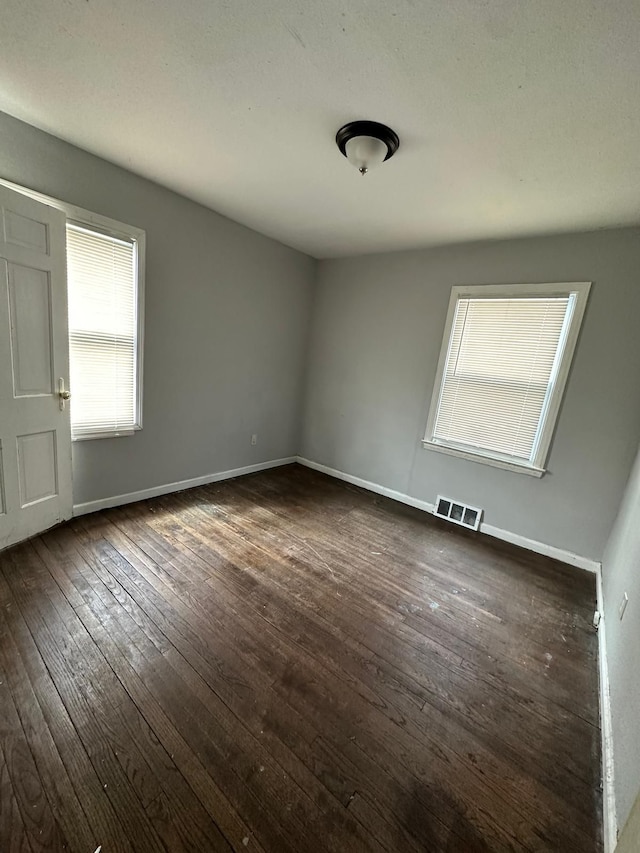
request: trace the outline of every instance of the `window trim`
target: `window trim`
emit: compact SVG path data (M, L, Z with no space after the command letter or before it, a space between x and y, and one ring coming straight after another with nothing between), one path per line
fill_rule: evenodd
M554 283L469 285L452 286L443 336L424 437L422 443L423 448L540 478L546 471L546 463L582 323L592 282L558 282ZM535 441L531 460L521 461L489 450L475 449L436 439L433 435L443 384L444 373L451 343L451 334L458 300L468 298L505 298L516 297L527 298L559 296L565 297L573 294L575 298L573 310L565 331L561 354L550 394L544 405L540 431Z
M21 194L64 212L68 222L110 236L134 242L136 258L136 326L137 331L136 350L136 366L135 423L133 428L125 430L107 430L103 432L81 433L72 434L72 442L79 441L130 436L143 428L143 376L145 284L146 232L142 229L110 218L0 178L0 184Z

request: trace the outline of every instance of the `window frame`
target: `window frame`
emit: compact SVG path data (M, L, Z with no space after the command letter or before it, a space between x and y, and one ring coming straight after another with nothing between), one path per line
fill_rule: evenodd
M72 442L79 441L130 436L143 429L143 382L145 280L146 232L142 229L99 214L0 178L0 184L6 187L64 212L68 223L74 224L105 235L134 242L136 261L136 323L135 410L135 422L132 428L124 430L106 429L100 432L72 432Z
M424 437L422 443L423 448L508 470L522 473L539 478L545 474L548 455L582 323L592 282L556 282L554 283L466 285L452 287L446 320ZM453 325L459 299L513 298L566 297L574 294L575 300L564 338L560 344L562 351L555 375L550 384L551 390L543 406L538 435L529 460L521 460L489 450L461 445L434 438L434 432L443 386L446 364L450 350Z

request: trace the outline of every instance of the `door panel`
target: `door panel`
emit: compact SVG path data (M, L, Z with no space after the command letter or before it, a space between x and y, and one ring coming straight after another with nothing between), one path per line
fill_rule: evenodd
M49 228L48 223L35 220L20 214L9 208L5 208L4 223L5 242L10 245L34 249L42 254L49 255Z
M37 533L72 515L71 472L71 449L69 409L61 403L58 391L60 378L68 385L68 341L65 254L65 214L0 186L0 549Z
M56 453L56 439L54 431L48 431L17 436L17 447L18 469L20 492L20 506L24 508L32 504L58 495Z
M52 328L50 276L48 272L10 263L7 270L11 328L13 391L15 397L49 395L53 394L54 384L52 373L53 365L51 354L51 334Z

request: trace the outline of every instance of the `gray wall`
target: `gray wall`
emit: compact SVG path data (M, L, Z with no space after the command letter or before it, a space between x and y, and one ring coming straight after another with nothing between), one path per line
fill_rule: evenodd
M640 454L639 450L605 553L603 563L603 577L607 650L613 730L615 784L618 825L621 829L627 820L636 796L640 791L640 527ZM626 590L629 600L623 619L619 620L618 609Z
M146 230L147 253L143 431L132 437L76 442L73 447L74 503L90 501L295 454L298 450L302 385L315 261L186 199L7 116L0 113L0 177ZM250 447L250 434L258 432L258 445Z
M626 824L623 829L616 849L616 853L636 853L640 848L640 794L636 800Z
M301 454L309 459L432 503L439 491L485 508L486 523L592 559L600 560L640 438L640 395L635 392L640 361L640 336L636 328L640 311L640 230L625 229L557 237L445 247L432 250L383 254L320 262L313 318ZM594 283L548 462L548 473L540 479L437 453L421 447L452 284L593 280Z

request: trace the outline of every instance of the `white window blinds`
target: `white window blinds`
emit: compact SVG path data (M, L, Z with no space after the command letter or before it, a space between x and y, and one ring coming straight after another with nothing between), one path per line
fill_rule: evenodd
M75 437L128 432L137 426L136 381L137 334L137 276L136 241L121 239L72 223L67 224L67 251L70 353L71 420L72 430Z
M449 445L480 449L497 455L530 462L534 460L547 406L557 374L575 301L573 293L561 296L522 298L461 298L457 301L433 432L432 440Z

